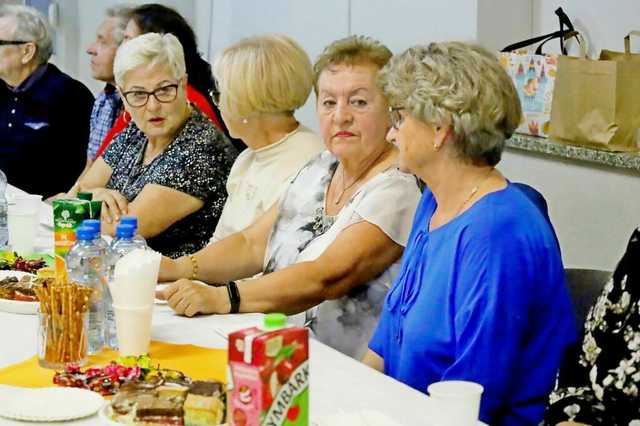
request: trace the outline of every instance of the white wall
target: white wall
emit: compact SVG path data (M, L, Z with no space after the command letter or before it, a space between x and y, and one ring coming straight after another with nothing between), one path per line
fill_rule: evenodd
M141 4L146 3L150 1L140 0L57 0L59 8L59 24L56 30L56 54L55 63L64 71L83 82L96 94L105 84L92 79L89 64L89 57L86 53L87 47L94 39L98 27L104 18L105 10L109 7L121 4ZM156 0L154 1L177 9L193 26L195 11L194 0Z
M558 29L558 20L554 12L557 7L562 7L566 14L570 17L576 28L585 34L589 43L591 55L597 56L602 48L624 51L623 37L631 30L640 30L640 0L616 0L612 1L594 0L534 0L533 14L533 28L535 34L549 33ZM632 51L640 52L640 39L636 38L632 43ZM550 52L557 52L559 48L559 43L551 43ZM577 54L577 48L572 51Z

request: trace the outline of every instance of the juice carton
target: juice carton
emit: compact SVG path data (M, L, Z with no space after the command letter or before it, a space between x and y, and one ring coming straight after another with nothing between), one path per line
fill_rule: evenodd
M229 425L236 426L307 426L309 421L309 396L308 329L301 327L286 326L286 316L282 314L267 314L263 328L253 327L229 334L229 362L233 388L229 400Z
M69 199L65 200L53 200L53 206L54 228L55 254L64 257L76 241L75 231L85 219L100 219L101 205L101 201L93 201L77 199Z

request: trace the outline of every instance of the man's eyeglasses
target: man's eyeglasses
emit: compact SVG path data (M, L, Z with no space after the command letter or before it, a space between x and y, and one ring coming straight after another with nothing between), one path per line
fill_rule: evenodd
M23 44L30 43L30 41L14 40L0 40L0 46L7 45L18 45Z
M405 109L404 107L391 107L391 105L388 109L392 125L397 131L402 124L404 120L404 116L399 112Z
M148 102L150 96L153 95L158 102L163 103L170 103L176 99L177 95L178 84L172 84L160 87L150 92L139 90L135 90L124 92L122 94L128 104L132 107L136 108L145 106Z

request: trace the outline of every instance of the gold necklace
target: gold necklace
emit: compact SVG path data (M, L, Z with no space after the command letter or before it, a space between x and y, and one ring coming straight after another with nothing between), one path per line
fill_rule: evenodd
M483 177L481 181L479 181L477 185L473 187L469 194L463 202L461 203L453 217L454 217L458 216L463 208L473 197L478 191L482 185L486 182L492 173L494 169L492 166L487 174Z
M341 171L342 189L338 197L334 201L334 205L338 205L340 202L345 192L355 185L366 173L382 156L387 150L385 149L366 166L361 173L359 173L352 183L345 187L344 172L344 165Z

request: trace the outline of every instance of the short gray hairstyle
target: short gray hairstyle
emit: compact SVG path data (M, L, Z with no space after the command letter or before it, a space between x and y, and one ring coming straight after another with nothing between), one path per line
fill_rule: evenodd
M113 27L112 37L115 45L119 46L123 42L125 30L128 23L132 15L133 7L126 5L117 5L107 9L105 13L107 18L114 18L117 20L117 24Z
M454 145L458 154L466 161L483 161L492 167L500 161L506 140L513 134L522 117L521 104L513 83L494 55L480 46L459 42L443 42L415 46L394 57L380 72L378 82L391 105L402 107L414 117L428 124L438 126L451 125L453 129Z
M124 42L118 49L114 61L114 73L115 81L118 86L123 87L126 73L140 66L155 64L166 64L172 72L174 78L178 79L182 77L186 74L186 69L183 49L181 44L175 36L170 34L147 33Z
M52 32L45 17L36 9L28 6L18 5L0 5L0 18L9 17L15 20L17 25L13 35L15 40L20 40L34 42L36 46L35 60L39 64L47 63L53 52Z

